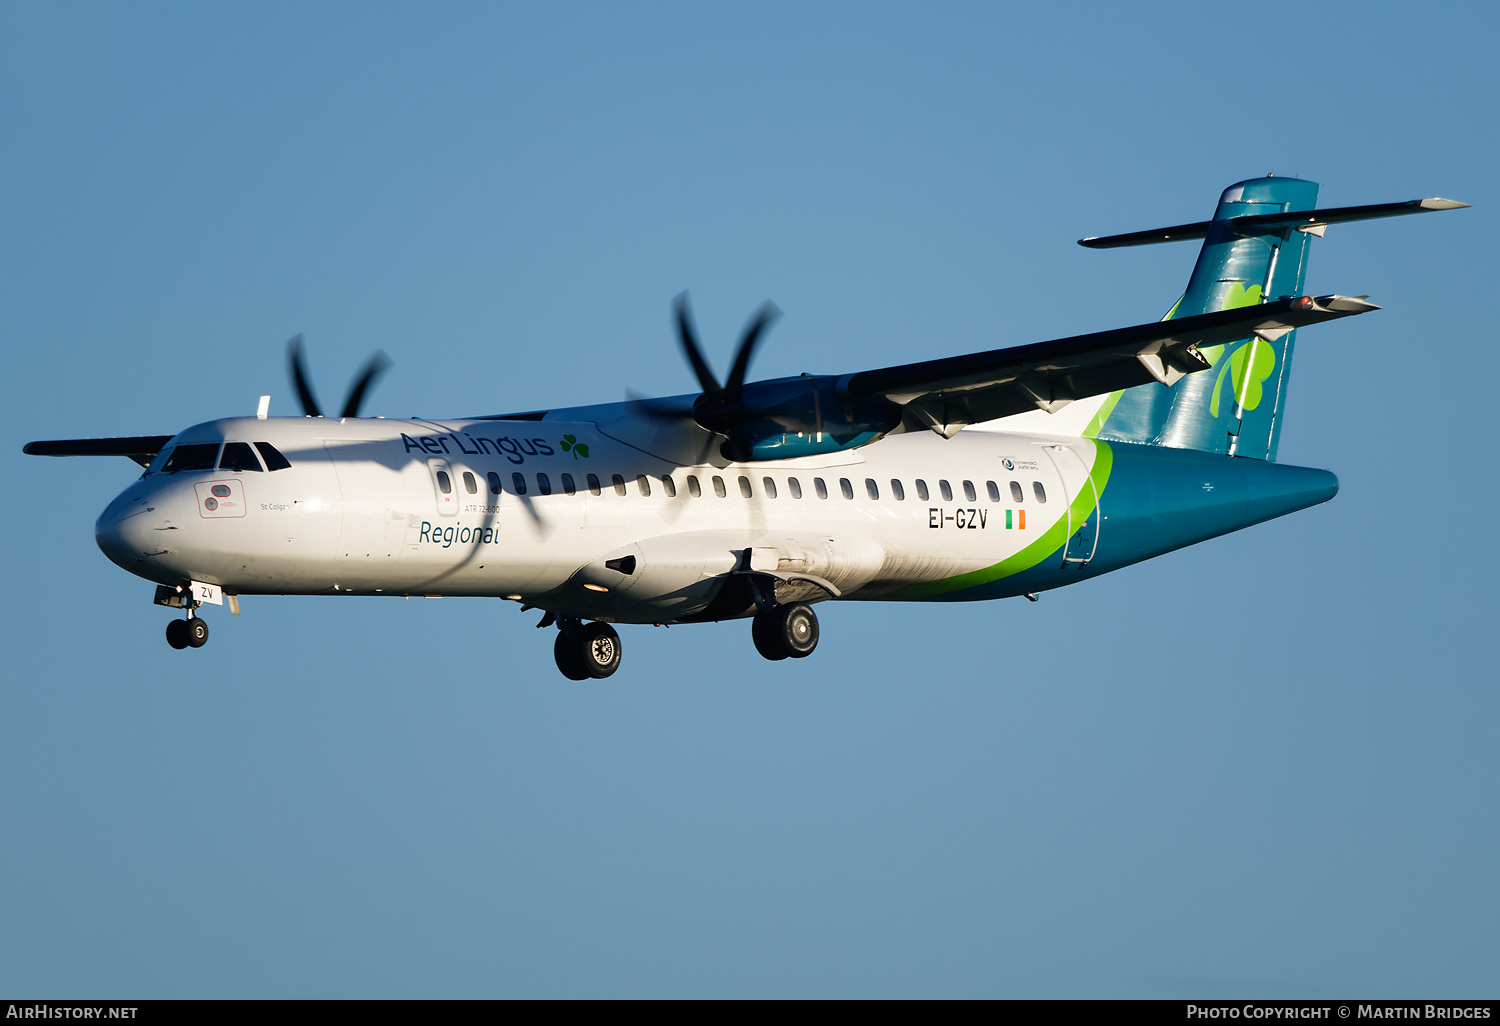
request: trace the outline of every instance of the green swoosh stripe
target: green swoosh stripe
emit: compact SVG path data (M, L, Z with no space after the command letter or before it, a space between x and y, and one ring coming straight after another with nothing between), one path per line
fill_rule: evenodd
M979 586L1032 568L1063 546L1068 539L1070 523L1079 523L1094 511L1094 499L1091 491L1081 493L1072 500L1067 517L1060 517L1039 537L1020 551L993 565L952 577L907 586L880 597L895 600L914 599L949 593ZM1112 471L1113 455L1108 443L1096 441L1096 457L1088 473L1101 499Z

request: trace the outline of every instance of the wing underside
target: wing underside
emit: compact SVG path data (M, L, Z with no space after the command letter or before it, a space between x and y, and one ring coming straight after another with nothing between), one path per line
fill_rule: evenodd
M1253 337L1273 340L1299 327L1379 309L1361 297L1330 296L1297 298L992 351L856 373L842 382L843 391L859 400L884 399L901 407L905 429L928 428L949 436L962 426L1038 409L1053 412L1072 401L1156 381L1170 386L1186 374L1210 367L1201 348Z

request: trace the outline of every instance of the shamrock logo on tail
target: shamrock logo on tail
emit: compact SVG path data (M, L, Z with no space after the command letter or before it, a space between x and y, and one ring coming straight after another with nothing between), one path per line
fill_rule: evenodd
M1276 354L1271 345L1252 337L1248 342L1234 350L1229 361L1219 364L1225 348L1223 344L1203 348L1203 355L1212 364L1219 365L1210 402L1210 416L1217 418L1219 414L1221 386L1227 374L1230 378L1232 393L1241 413L1255 409L1261 402L1263 395L1262 383L1273 374L1276 364ZM1224 295L1222 309L1226 310L1258 305L1263 302L1262 288L1258 284L1246 289L1242 283L1234 283Z
M575 459L589 457L589 448L587 444L579 442L574 435L568 434L563 436L560 445L564 452L571 451Z

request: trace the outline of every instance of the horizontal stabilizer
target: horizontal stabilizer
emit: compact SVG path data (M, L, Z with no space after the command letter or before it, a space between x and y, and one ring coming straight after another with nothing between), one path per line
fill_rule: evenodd
M61 440L45 440L28 442L23 448L24 453L32 455L57 456L85 456L112 455L127 456L142 466L147 466L173 436L163 435Z
M1230 226L1252 234L1294 228L1321 234L1321 228L1331 224L1469 207L1466 203L1440 198L1428 198L1402 202L1239 216L1228 219ZM1145 231L1102 237L1091 237L1079 240L1079 245L1096 249L1116 248L1205 238L1213 222L1205 221Z

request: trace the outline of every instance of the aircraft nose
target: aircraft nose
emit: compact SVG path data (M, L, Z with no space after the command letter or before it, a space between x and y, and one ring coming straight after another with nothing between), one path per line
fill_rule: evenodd
M140 573L142 564L168 547L164 542L165 533L170 527L148 495L134 495L126 492L108 506L96 521L95 530L96 545L114 564L134 573Z

